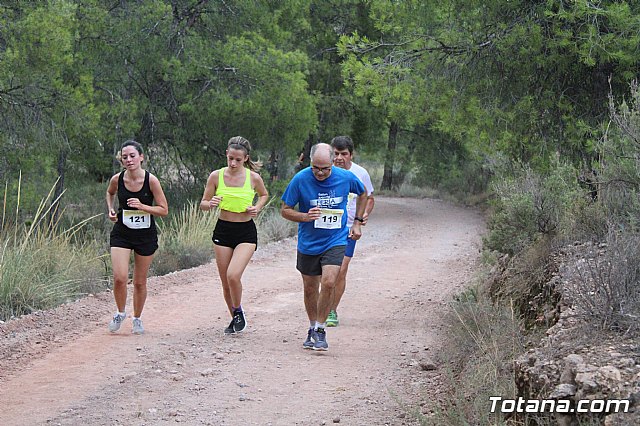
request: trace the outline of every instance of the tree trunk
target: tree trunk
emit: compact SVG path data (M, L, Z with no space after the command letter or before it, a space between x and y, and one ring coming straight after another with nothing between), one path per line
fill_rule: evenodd
M58 157L57 168L58 178L55 189L52 202L52 207L50 211L50 224L56 224L59 218L60 211L59 207L60 203L60 198L64 190L65 170L66 168L67 152L66 148L61 148Z
M393 185L397 188L401 187L405 181L409 173L413 167L413 161L402 161L401 163L399 172L396 173ZM413 159L416 147L416 143L415 138L411 138L407 145L407 151L406 158Z
M314 134L310 133L306 141L305 142L303 153L303 158L302 163L304 167L308 167L310 164L310 154L311 148L314 143Z
M387 151L385 156L384 169L380 190L391 190L393 185L393 168L395 160L395 154L397 143L398 127L398 123L393 120L390 124L389 131Z
M310 151L314 141L314 135L310 133L304 144L303 149L298 155L297 163L294 168L294 174L305 168L309 166L310 162Z

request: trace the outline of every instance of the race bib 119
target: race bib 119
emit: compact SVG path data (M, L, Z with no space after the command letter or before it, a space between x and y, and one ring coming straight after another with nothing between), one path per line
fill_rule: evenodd
M339 209L321 209L321 216L314 221L314 227L321 229L340 229L342 226L342 218L344 211Z

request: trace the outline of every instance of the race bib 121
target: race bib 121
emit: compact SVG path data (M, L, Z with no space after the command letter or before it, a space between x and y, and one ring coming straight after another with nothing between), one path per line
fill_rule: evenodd
M131 229L145 229L150 228L151 224L151 216L149 213L139 210L123 210L123 224Z

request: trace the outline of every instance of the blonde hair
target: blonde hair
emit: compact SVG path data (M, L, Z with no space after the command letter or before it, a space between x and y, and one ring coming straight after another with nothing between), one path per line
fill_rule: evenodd
M253 171L257 172L262 166L262 162L256 162L252 161L250 155L251 149L251 145L249 141L245 138L241 136L236 136L229 139L227 149L235 149L244 151L248 158L243 165Z

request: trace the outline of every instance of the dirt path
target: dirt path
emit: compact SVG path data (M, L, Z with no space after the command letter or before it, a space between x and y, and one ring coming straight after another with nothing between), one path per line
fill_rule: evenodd
M320 353L301 349L308 323L303 306L301 278L295 269L295 239L260 247L244 275L244 305L249 323L248 331L238 336L222 336L222 330L228 322L214 263L150 280L150 292L144 314L146 333L141 336L131 335L129 319L119 334L112 335L105 329L114 305L109 291L53 310L33 314L0 325L0 425L115 425L152 425L178 422L196 425L316 425L337 423L349 425L395 425L416 423L399 404L412 405L426 397L437 398L440 370L423 372L420 363L433 357L446 333L441 319L451 295L461 289L476 268L483 222L476 212L438 201L376 197L376 209L358 246L340 309L340 327L328 329L329 352Z

